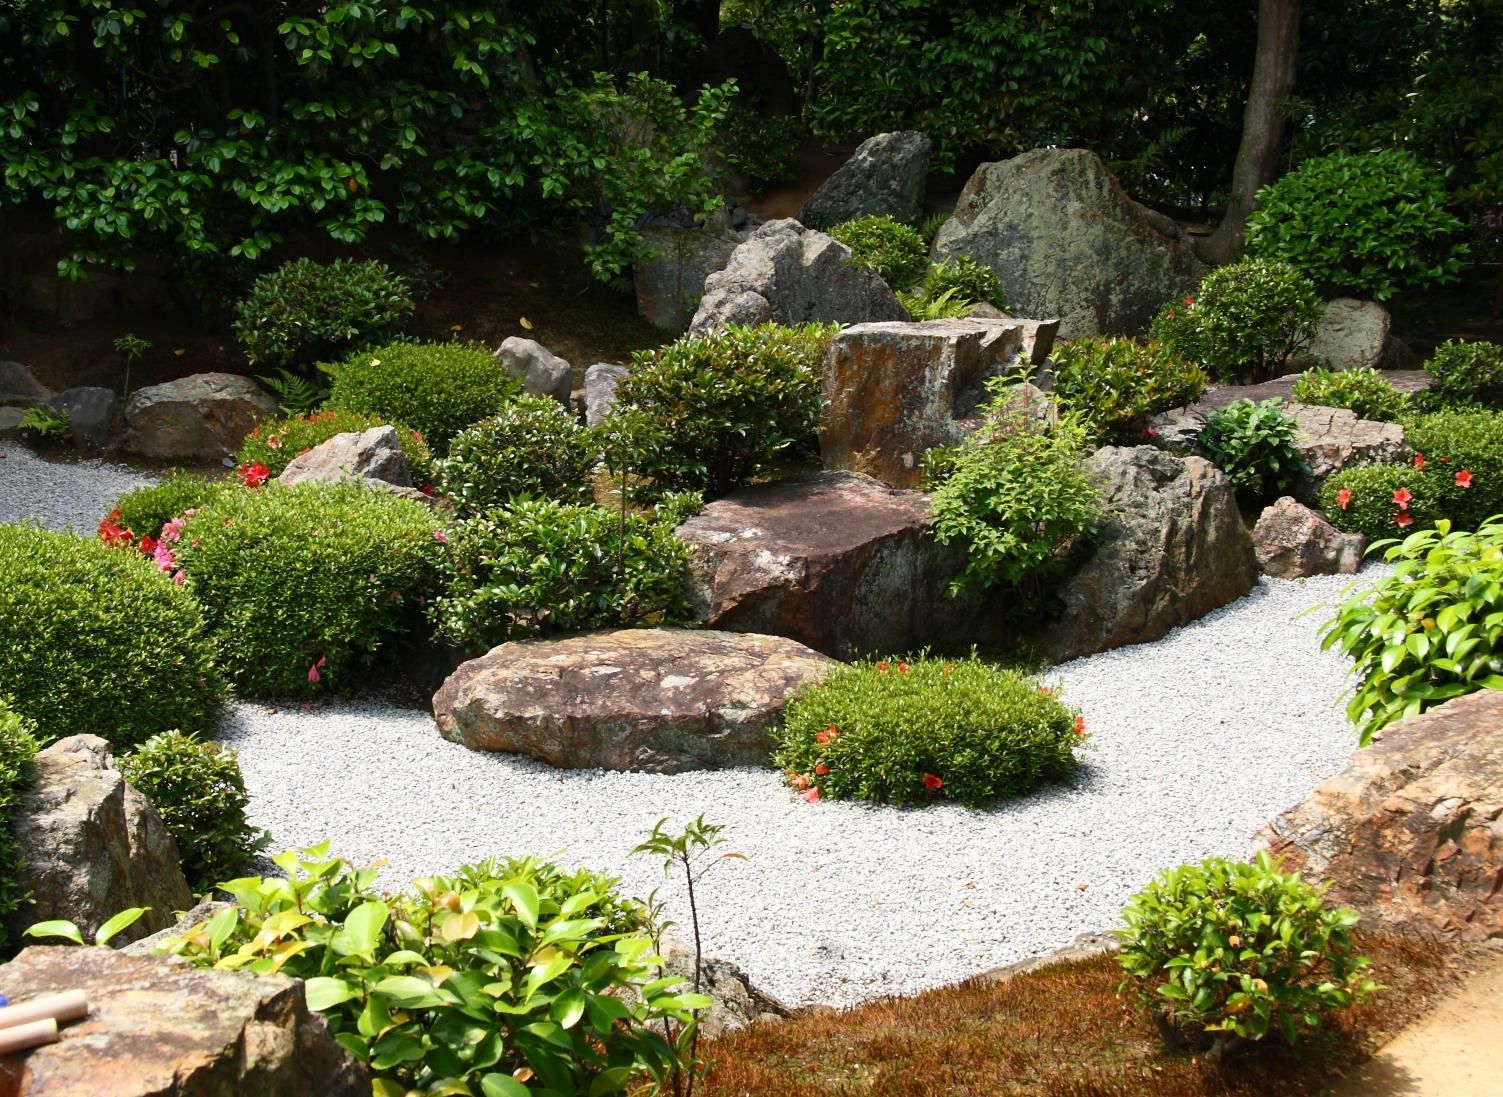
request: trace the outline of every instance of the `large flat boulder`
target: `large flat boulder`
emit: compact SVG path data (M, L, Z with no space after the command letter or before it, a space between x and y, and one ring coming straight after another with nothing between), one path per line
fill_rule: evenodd
M1319 489L1326 479L1345 468L1360 464L1401 464L1412 457L1412 449L1406 444L1404 428L1400 424L1362 419L1348 409L1290 403L1282 409L1298 426L1297 445L1306 461L1308 471L1295 486L1295 496L1305 503L1317 503Z
M1144 330L1164 301L1191 290L1209 269L1196 258L1189 241L1169 219L1152 213L1129 198L1098 155L1082 149L1038 149L1001 162L982 164L967 182L951 219L940 229L933 248L936 261L962 254L995 270L1011 307L1024 315L1061 317L1061 338L1101 334L1133 334Z
M666 773L766 763L786 698L799 687L822 677L834 662L800 644L780 637L679 629L623 629L551 639L510 642L462 665L448 678L433 699L434 715L443 736L475 750L523 753L562 768L595 768Z
M1082 566L1059 586L1062 612L1046 626L1038 640L1039 648L1053 659L1062 661L1130 644L1150 641L1248 593L1259 579L1259 566L1251 538L1241 519L1234 492L1224 474L1199 456L1181 458L1148 446L1102 448L1086 461L1086 469L1101 486L1104 522L1093 538L1094 547Z
M921 457L931 448L959 443L968 434L963 422L972 417L986 393L986 383L1025 362L1040 363L1052 345L1053 325L1037 321L951 319L922 322L877 322L850 326L833 337L824 362L823 396L826 405L818 436L825 467L864 474L896 487L916 488L921 478Z
M702 299L690 325L690 331L711 330L733 324L831 322L850 324L882 320L908 320L908 313L879 275L851 263L851 250L843 244L792 219L771 220L757 229L733 252L726 267L705 279Z
M633 281L639 315L662 331L676 336L688 330L705 289L707 276L725 268L742 237L726 229L704 226L688 228L663 227L643 229L643 242L655 255L633 262Z
M210 371L139 389L128 399L125 412L127 429L126 448L134 453L155 458L220 458L234 454L255 424L278 415L277 401L249 377Z
M1358 909L1370 925L1424 933L1438 932L1470 940L1503 938L1503 755L1503 691L1485 690L1450 701L1428 712L1390 725L1372 745L1355 751L1345 769L1316 788L1304 801L1279 815L1257 837L1289 867L1332 884L1328 900Z
M823 183L801 208L798 219L806 224L828 227L852 219L869 216L889 216L905 223L916 223L921 219L931 148L930 138L920 131L898 131L875 135L862 143L848 161Z
M109 743L91 734L65 738L40 751L36 758L37 781L12 820L24 861L19 886L32 894L32 902L16 911L10 919L12 940L33 922L63 918L78 925L86 937L116 913L128 907L147 906L153 909L120 937L124 942L173 924L173 911L187 909L194 904L175 843L149 802L113 766Z
M83 990L89 1005L88 1016L60 1027L60 1042L0 1059L0 1093L40 1097L303 1097L369 1097L371 1084L367 1070L335 1040L320 1017L307 1011L303 982L282 976L197 968L170 958L125 954L108 949L33 946L0 968L0 984L13 1003L64 990Z
M837 658L902 652L933 644L955 644L981 638L988 618L983 600L950 597L946 589L964 564L960 552L937 544L928 533L929 501L924 493L896 489L848 473L826 473L742 489L711 503L676 531L690 551L690 600L698 616L711 628L786 636Z

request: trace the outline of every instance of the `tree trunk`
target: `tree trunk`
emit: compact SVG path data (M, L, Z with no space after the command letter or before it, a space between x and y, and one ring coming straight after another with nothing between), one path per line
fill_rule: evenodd
M1196 251L1205 262L1224 263L1242 253L1245 225L1254 207L1254 196L1260 187L1275 180L1284 125L1281 104L1294 88L1299 37L1300 0L1259 0L1257 45L1251 85L1245 109L1242 132L1225 216L1211 236L1198 240Z

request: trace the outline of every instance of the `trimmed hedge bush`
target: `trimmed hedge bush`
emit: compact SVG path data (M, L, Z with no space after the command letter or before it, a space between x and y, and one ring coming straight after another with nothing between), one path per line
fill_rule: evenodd
M378 416L337 409L324 410L257 424L245 438L236 456L237 465L244 467L260 463L267 468L268 478L275 479L294 459L341 433L360 433L372 428L388 424ZM393 424L416 485L432 483L435 475L432 455L421 433L408 427Z
M13 710L8 699L0 695L0 956L7 955L5 926L10 915L25 900L19 878L24 867L18 841L12 829L13 816L34 780L33 760L40 746L32 721Z
M1450 340L1438 348L1424 366L1432 379L1426 398L1439 406L1462 407L1503 408L1503 345L1487 342L1466 342Z
M238 490L239 484L232 480L211 480L197 473L175 472L159 483L135 489L120 497L112 514L114 524L124 531L131 533L137 542L147 538L156 539L166 523L190 510L206 505L226 492Z
M827 234L853 250L852 262L875 273L894 290L908 289L921 281L929 269L928 246L921 234L915 229L889 216L868 216L840 223L829 229Z
M1406 465L1369 465L1347 468L1326 479L1320 487L1320 506L1332 524L1345 531L1360 532L1371 541L1401 535L1412 525L1427 526L1444 517L1445 502L1438 491L1441 482L1427 471Z
M170 728L211 730L223 695L222 681L214 669L216 650L198 601L138 552L32 526L0 525L0 678L16 712L32 720L43 744L77 733L97 734L122 750Z
M1299 376L1292 389L1291 399L1298 403L1348 409L1364 419L1390 422L1399 420L1409 407L1409 399L1374 369L1331 370L1316 368L1307 370Z
M131 784L147 798L176 842L188 881L200 892L241 875L252 865L258 834L247 821L248 798L235 751L225 746L176 730L157 734L117 761L120 770Z
M389 639L421 620L417 610L435 583L436 534L434 517L424 504L355 485L305 483L287 489L275 485L224 495L189 518L173 548L190 588L202 601L210 627L221 643L221 666L242 695L260 697L296 696L349 685Z
M334 369L329 405L417 429L436 454L445 454L452 437L467 426L500 412L522 389L483 347L461 343L427 344L394 343L352 356Z
M1158 342L1142 342L1129 338L1095 337L1072 340L1057 346L1050 357L1053 364L1053 393L1062 405L1081 415L1093 440L1100 444L1137 444L1152 415L1196 402L1203 394L1209 381L1205 371Z
M810 798L861 799L907 805L949 799L978 807L996 798L1024 794L1042 783L1067 779L1078 765L1074 752L1085 736L1084 720L1050 689L1019 673L990 666L974 658L947 661L919 655L910 660L896 658L841 667L819 684L797 693L787 704L774 763L785 770L790 784Z
M1441 513L1460 528L1475 529L1487 518L1503 511L1503 412L1459 411L1417 416L1406 423L1406 440L1423 458L1425 472L1430 476Z
M305 366L346 356L357 349L388 340L400 331L415 309L407 282L377 261L343 260L323 265L305 257L288 262L257 279L246 297L237 304L232 331L253 365Z
M593 500L592 476L599 448L593 432L582 427L556 400L523 394L497 415L466 428L452 439L448 456L441 463L442 490L461 516L472 516L525 496L583 504Z

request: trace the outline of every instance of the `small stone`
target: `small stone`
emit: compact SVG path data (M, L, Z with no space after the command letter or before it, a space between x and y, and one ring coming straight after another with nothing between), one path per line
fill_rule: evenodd
M1276 578L1298 578L1320 574L1354 574L1360 566L1366 544L1366 538L1358 533L1342 533L1317 513L1288 495L1263 510L1253 530L1253 543L1263 573Z
M556 399L567 409L572 388L572 368L567 361L559 357L534 340L513 336L503 341L494 356L511 376L522 381L524 391L535 396Z
M359 432L350 432L338 434L295 458L278 477L278 482L285 486L306 482L332 483L345 480L378 481L384 484L411 488L413 482L406 457L394 428L388 424Z
M628 367L610 363L596 363L586 369L584 381L585 418L587 426L596 426L603 422L614 407L617 388L621 382L629 373Z

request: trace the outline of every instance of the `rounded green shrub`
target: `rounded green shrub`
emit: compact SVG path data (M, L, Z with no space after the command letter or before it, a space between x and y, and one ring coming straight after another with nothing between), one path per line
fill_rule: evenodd
M1080 414L1094 441L1110 443L1136 443L1154 414L1194 403L1203 395L1209 380L1203 368L1186 360L1161 343L1140 341L1129 338L1089 337L1058 344L1050 357L1053 367L1053 393L1062 405Z
M1483 341L1471 342L1452 340L1441 345L1423 365L1431 377L1431 384L1426 394L1428 399L1441 406L1503 408L1503 345Z
M1263 401L1239 400L1204 417L1196 441L1198 451L1224 472L1244 505L1261 505L1288 493L1307 468L1307 462L1297 444L1298 430L1294 421L1282 412L1278 397Z
M1385 301L1402 290L1428 288L1456 280L1466 248L1456 240L1464 224L1447 210L1443 176L1402 149L1360 154L1339 153L1309 160L1257 193L1258 207L1245 227L1248 255L1293 264L1330 293L1357 293Z
M389 340L400 331L415 309L407 282L378 261L337 260L326 265L302 258L288 262L257 279L246 297L237 303L232 331L253 365L303 366L344 357L356 350Z
M1195 292L1170 301L1160 310L1151 327L1152 337L1187 359L1201 364L1216 381L1256 382L1280 375L1291 355L1312 339L1321 311L1321 301L1311 280L1289 263L1251 259L1219 267L1204 278Z
M1417 416L1406 422L1406 441L1421 456L1440 514L1461 528L1474 529L1492 515L1503 512L1503 412L1477 411L1456 411Z
M521 391L520 383L508 375L483 347L458 343L428 344L395 343L355 355L336 367L329 403L333 407L402 424L420 432L437 455L446 453L450 439L465 427L499 412Z
M237 466L246 467L259 463L267 468L268 478L275 479L294 459L341 433L359 433L375 427L387 425L381 417L338 409L325 409L259 424L246 436L236 456ZM421 433L405 426L393 425L399 443L406 457L414 482L421 485L433 482L435 474L432 455Z
M173 547L189 588L203 603L209 625L220 642L222 669L243 696L294 696L350 684L386 642L419 622L419 605L433 588L438 534L434 517L424 504L353 484L306 483L287 488L274 485L227 494L196 512Z
M1265 851L1252 863L1215 858L1165 871L1124 907L1118 961L1130 979L1122 985L1182 1035L1194 1040L1213 1033L1223 1043L1231 1037L1256 1041L1276 1032L1292 1045L1303 1032L1318 1027L1322 1014L1360 1002L1378 987L1368 976L1368 961L1357 954L1351 931L1360 918L1353 910L1326 908L1322 897L1325 887L1308 884L1296 873L1281 873Z
M1371 368L1340 370L1317 368L1304 371L1293 385L1291 399L1298 403L1348 409L1363 419L1391 422L1396 421L1409 409L1406 395L1400 392L1377 371Z
M247 819L248 798L235 752L226 746L174 730L156 735L118 760L119 769L133 786L146 797L172 835L182 858L184 873L197 891L240 876L252 863L259 836Z
M478 653L511 639L600 628L672 623L686 618L683 588L688 552L669 521L587 505L571 505L544 499L524 499L456 523L448 532L442 561L444 594L431 604L432 619L446 638Z
M455 436L440 469L443 494L462 516L472 516L524 496L574 503L589 503L593 498L592 474L598 454L593 433L582 427L556 400L523 394L496 415L471 426Z
M189 472L175 472L159 483L135 489L121 496L111 517L118 527L133 534L137 542L144 538L156 538L166 523L190 510L205 505L227 491L237 490L239 485L234 480L211 480L200 474Z
M1320 505L1331 523L1342 530L1361 533L1371 541L1403 534L1412 525L1428 526L1444 516L1445 500L1440 492L1441 480L1427 468L1419 469L1410 464L1397 465L1368 465L1346 468L1327 478L1320 487Z
M999 309L1006 309L1002 287L999 278L991 268L965 256L953 256L938 264L931 264L922 281L923 297L934 300L953 290L955 298L970 304L989 303Z
M32 526L0 525L0 680L16 711L33 721L44 744L77 732L99 735L121 750L171 728L211 730L223 695L222 683L214 668L216 648L195 597L138 552Z
M917 230L889 216L868 216L840 223L829 229L829 235L852 249L852 262L875 273L894 289L906 289L920 282L929 269L928 248L924 239Z
M637 354L617 390L611 430L628 436L604 443L608 467L619 476L623 472L650 480L657 492L696 491L713 500L766 473L792 454L815 451L822 379L822 361L834 328L826 325L785 326L766 324L749 327L729 326L724 329L683 337L668 346Z
M919 656L909 660L895 658L840 667L822 682L797 693L788 703L773 762L785 771L791 784L811 798L859 799L904 804L950 799L972 806L1028 792L1042 783L1067 779L1078 765L1074 751L1085 735L1084 720L1037 680L969 658L955 661Z
M0 696L0 955L6 955L6 924L10 915L26 898L21 889L20 874L24 867L18 840L11 825L14 814L34 779L33 760L40 746L34 723L14 710L7 698Z

